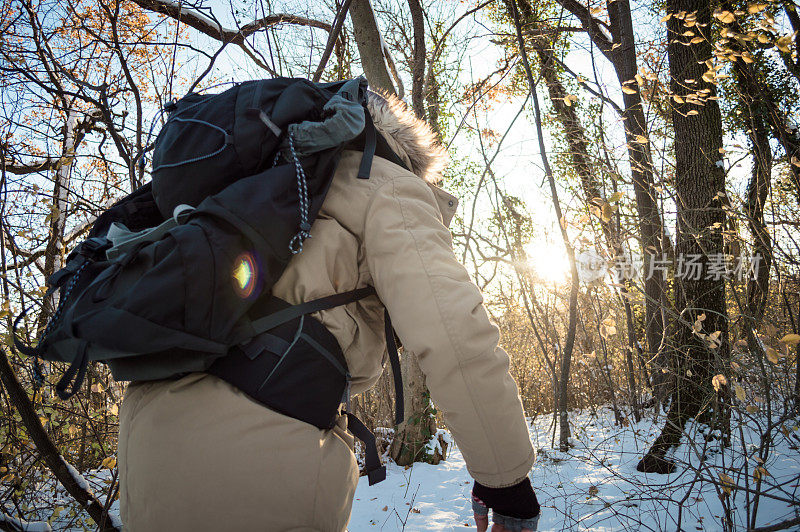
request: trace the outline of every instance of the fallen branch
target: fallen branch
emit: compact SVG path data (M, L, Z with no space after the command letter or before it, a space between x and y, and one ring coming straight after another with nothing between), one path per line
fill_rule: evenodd
M14 373L4 349L0 348L0 380L5 387L11 402L17 409L29 435L39 453L56 478L66 490L87 512L98 525L98 529L102 531L115 531L121 529L121 524L117 518L110 514L90 490L87 482L73 467L66 462L45 430L29 397Z
M0 510L0 530L11 532L52 532L52 528L48 523L43 521L29 522L22 519L11 517Z

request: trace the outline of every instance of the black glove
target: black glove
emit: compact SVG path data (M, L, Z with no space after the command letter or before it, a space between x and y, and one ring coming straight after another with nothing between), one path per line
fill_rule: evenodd
M528 477L516 485L502 488L489 488L475 481L472 492L472 502L474 513L487 516L489 508L493 510L493 521L511 530L520 530L525 529L536 530L540 513L540 507Z

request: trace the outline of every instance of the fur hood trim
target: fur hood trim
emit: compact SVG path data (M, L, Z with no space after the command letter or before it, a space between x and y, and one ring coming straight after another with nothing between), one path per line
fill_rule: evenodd
M394 96L384 96L368 90L367 97L367 106L376 128L386 139L397 154L408 165L412 172L431 184L436 184L442 180L442 174L447 165L448 160L445 149L440 145L429 125L415 116L414 112L403 102Z

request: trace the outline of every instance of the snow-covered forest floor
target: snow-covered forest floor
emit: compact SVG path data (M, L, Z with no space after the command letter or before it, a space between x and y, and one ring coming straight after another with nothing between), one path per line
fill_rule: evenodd
M683 443L672 457L681 465L670 475L643 474L636 471L636 463L657 434L660 426L649 419L625 427L614 424L614 417L610 409L601 409L596 416L581 414L571 416L574 448L565 454L553 449L549 416L532 422L531 437L539 454L531 478L543 510L538 530L722 530L726 506L737 530L746 530L746 507L753 507L754 474L759 462L754 453L759 441L755 417L749 427L735 428L736 436L731 447L722 452L715 452L712 445L700 450L700 443ZM390 463L387 480L375 486L369 487L365 476L361 478L356 493L349 530L353 532L384 530L475 530L468 498L472 482L457 446L451 446L448 459L437 466L419 463L406 469ZM756 525L761 526L799 517L800 444L798 419L785 422L765 463L762 489L768 496L760 496ZM81 515L63 492L46 481L41 484L41 507L51 508L39 517L50 522L54 530L83 530ZM86 477L96 492L106 490L111 472L107 469ZM750 457L745 468L742 440L747 447ZM111 509L113 514L118 514L118 502ZM54 517L53 507L62 507Z
M595 418L587 414L572 417L574 448L567 453L554 452L549 432L550 418L539 418L531 428L532 441L540 454L530 476L543 510L538 530L722 530L723 506L718 493L722 493L733 514L735 529L745 529L746 493L737 488L725 496L719 474L727 474L735 485L754 487L753 470L758 464L751 458L746 473L742 457L741 435L735 438L732 447L721 453L705 448L706 460L701 462L702 450L684 442L672 457L678 462L691 463L693 468L680 467L671 475L644 474L636 471L636 464L661 427L648 420L626 427L616 426L610 409L602 409ZM438 465L418 464L406 469L390 464L387 480L371 488L363 476L357 490L349 530L353 532L372 530L475 530L469 498L472 482L459 451L455 447L446 461ZM761 497L757 517L757 526L769 524L797 517L800 488L797 484L800 467L796 420L786 424L790 436L781 438L764 465L769 474L763 482L778 485L791 478L791 484L768 492L777 499ZM751 428L742 428L746 443L758 444L758 434Z

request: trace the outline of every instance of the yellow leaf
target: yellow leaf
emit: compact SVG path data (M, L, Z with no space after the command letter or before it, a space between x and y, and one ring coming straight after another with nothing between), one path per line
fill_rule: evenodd
M746 399L746 394L744 388L740 385L736 385L734 389L735 393L736 396L738 400L743 401Z
M760 43L764 44L768 42L769 42L769 37L765 34L761 33L760 35L759 33L757 38Z
M695 110L691 110L687 112L687 116L699 115L699 111Z
M767 4L755 3L754 4L750 4L747 9L748 13L753 14L758 13L763 10L767 7Z
M605 338L612 336L617 333L616 327L616 323L613 318L609 317L609 318L604 319L601 325L600 329L601 335Z
M608 223L611 219L613 215L613 211L612 207L609 203L605 203L602 207L602 212L601 216L603 221Z
M715 390L715 391L719 392L721 388L727 384L727 378L721 374L716 374L712 379L712 384Z
M704 41L704 38L697 36L699 37L695 37L689 42L692 44L696 44L700 43Z
M114 456L109 456L102 461L101 466L101 467L105 468L112 469L116 466L116 457Z
M753 63L754 59L750 53L746 51L742 53L742 60L746 63Z
M779 362L778 352L774 349L770 347L766 347L766 355L768 360L773 364L778 364Z
M724 24L728 24L732 23L735 19L734 14L729 11L717 9L714 13L714 17Z
M797 345L800 341L800 335L791 333L790 334L786 334L783 338L781 338L780 342L790 345Z
M612 203L619 201L624 195L622 192L618 191L612 194L608 199L609 202Z
M758 412L759 411L759 407L756 405L747 405L746 407L746 411L751 414L754 414Z
M786 53L790 53L790 49L789 46L791 42L792 36L790 35L785 35L775 40L775 46L782 52Z
M672 96L676 103L683 104L685 101L681 96L677 95L674 95Z
M642 135L636 135L634 142L641 144L646 144L649 142L647 138L648 137L646 137Z
M765 468L761 466L759 466L754 469L753 476L754 481L758 482L759 481L765 477L769 475L769 474Z
M666 15L660 19L660 23L661 21L663 23L668 21L672 16L672 14L668 14Z
M602 12L604 8L600 7L596 7L598 8L594 8L590 9L590 13L593 15L596 15Z
M638 92L634 89L626 86L623 86L622 89L623 92L627 94L635 94Z
M722 490L727 494L731 493L734 486L734 482L731 477L723 473L719 473L719 478L721 482L722 486Z

